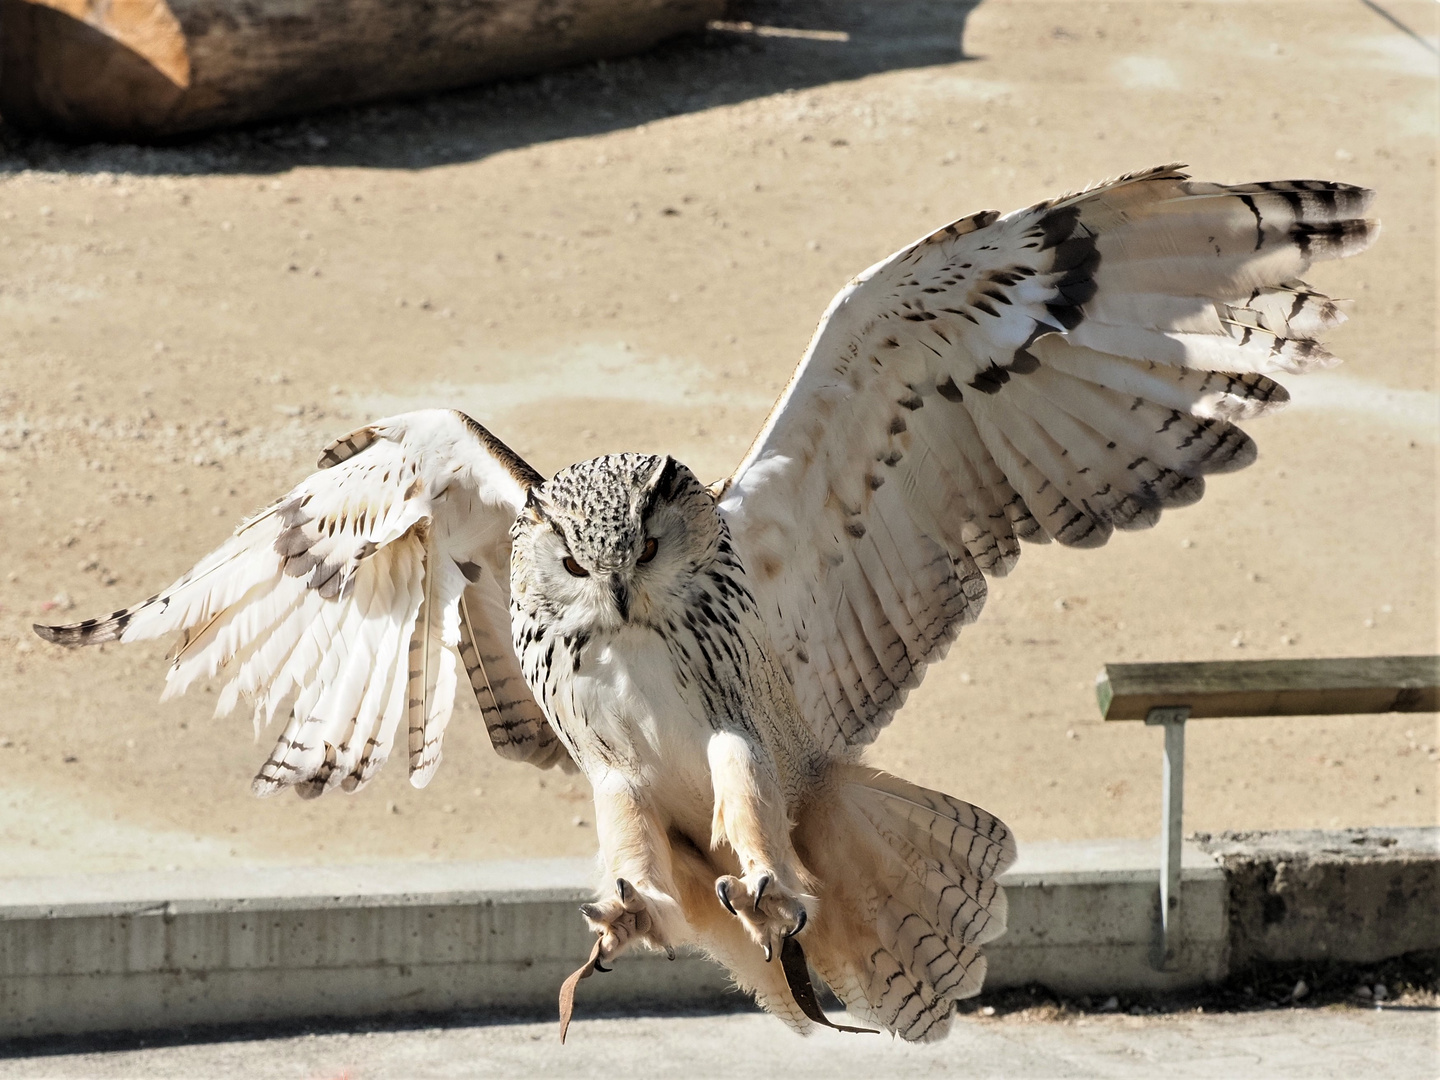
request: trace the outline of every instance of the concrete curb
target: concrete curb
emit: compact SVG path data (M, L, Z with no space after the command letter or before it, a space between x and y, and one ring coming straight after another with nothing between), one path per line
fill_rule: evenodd
M0 881L0 1038L304 1018L553 1007L560 982L585 956L592 941L574 907L593 895L594 866L588 859L468 864L424 864L120 874ZM1187 844L1183 866L1182 943L1175 971L1156 972L1150 962L1158 921L1158 857L1154 840L1024 845L1020 862L1004 877L1010 909L1008 934L988 947L991 990L1037 982L1071 994L1175 989L1224 979L1237 956L1255 957L1256 910L1263 930L1266 907L1252 895L1267 878L1254 867L1281 850L1293 866L1299 851L1345 850L1346 873L1285 879L1305 894L1318 887L1326 897L1286 901L1295 912L1323 910L1330 921L1358 905L1365 908L1371 948L1402 941L1406 948L1440 947L1440 932L1424 890L1440 868L1434 828L1303 835L1214 854ZM580 1008L621 1008L653 1003L717 1004L730 993L725 973L702 957L641 954L581 986ZM1343 924L1311 917L1296 933L1312 940ZM1292 938L1271 934L1270 959ZM1356 834L1378 839L1368 845L1351 843ZM1375 906L1376 895L1402 898Z

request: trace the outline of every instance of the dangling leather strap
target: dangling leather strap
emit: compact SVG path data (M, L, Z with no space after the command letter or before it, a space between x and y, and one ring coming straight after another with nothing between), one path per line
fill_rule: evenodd
M829 1020L821 1009L808 972L808 965L802 948L796 937L789 937L783 941L780 958L787 983L794 999L806 1016L814 1022L841 1032L858 1033L878 1033L872 1029L859 1028L835 1024Z
M579 981L590 976L597 968L600 960L601 948L601 939L597 936L596 941L586 962L563 982L559 996L560 1038L561 1044L565 1042L566 1034L573 1012L575 992Z

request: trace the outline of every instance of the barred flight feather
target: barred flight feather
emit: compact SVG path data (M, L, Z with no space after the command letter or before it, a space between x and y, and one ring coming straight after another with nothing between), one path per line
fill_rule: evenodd
M810 721L824 742L860 746L873 740L926 667L983 604L983 591L955 606L956 589L927 580L922 608L905 608L904 627L935 621L949 628L918 643L910 633L902 656L865 625L868 618L895 621L897 606L886 594L913 570L894 555L929 540L989 576L1009 572L1024 540L1093 548L1117 529L1148 528L1164 510L1200 499L1205 475L1240 468L1254 459L1254 443L1233 424L1282 406L1288 397L1271 373L1301 373L1336 362L1317 335L1343 320L1339 305L1301 280L1310 264L1363 251L1379 230L1365 215L1372 193L1354 186L1323 181L1289 181L1229 186L1191 181L1179 166L1161 166L1002 216L986 211L932 233L858 276L830 305L795 376L740 468L721 486L721 510L746 563L775 562L777 553L824 550L825 574L793 556L757 582L757 596ZM837 610L849 562L864 561L875 600ZM883 519L898 542L881 557L889 575L875 573L872 533Z

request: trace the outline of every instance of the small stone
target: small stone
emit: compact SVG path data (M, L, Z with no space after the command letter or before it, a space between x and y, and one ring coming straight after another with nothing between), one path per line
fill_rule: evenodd
M1362 621L1362 626L1367 629L1373 629L1376 624L1374 618L1367 618Z
M577 816L572 819L573 826L578 827L585 827L589 823L582 817Z
M8 737L0 737L0 748L9 748L13 746L13 740Z
M399 815L400 810L397 804L393 801L387 801L386 806L387 813Z
M1389 996L1388 989L1385 984L1377 982L1374 986L1372 991L1373 999L1378 1002L1386 1000Z
M1071 729L1067 729L1066 733L1066 738L1072 740L1077 740L1079 736L1078 735L1073 728Z
M1373 996L1371 988L1363 984L1359 984L1352 992L1354 997L1364 1000L1370 1000Z
M1299 1001L1307 997L1311 989L1303 978L1296 983L1291 992L1290 997L1292 1001Z
M1355 160L1355 155L1350 151L1343 149L1337 149L1335 152L1335 160L1342 162L1350 162Z
M1180 541L1180 546L1186 550L1195 546L1193 541L1187 538Z
M1055 610L1061 612L1068 610L1068 602L1064 597L1055 599L1054 604Z
M1118 997L1112 995L1099 1005L1099 1011L1104 1012L1116 1011L1119 1007Z
M1231 647L1240 648L1245 644L1243 632L1237 632L1232 638L1230 642Z
M984 1006L980 1011L983 1016L992 1017L996 1014L996 1010L994 1006Z
M973 678L971 674L967 672L962 672L959 677L962 684L969 685L973 683Z
M446 803L441 809L444 814L452 814L456 812L456 807Z

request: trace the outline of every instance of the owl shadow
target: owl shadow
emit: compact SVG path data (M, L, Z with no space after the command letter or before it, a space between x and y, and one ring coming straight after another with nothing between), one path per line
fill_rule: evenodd
M656 120L894 70L956 63L965 59L965 22L982 0L919 0L879 4L867 0L743 0L730 6L726 22L627 59L594 62L551 73L393 101L306 111L303 93L287 108L292 118L144 145L79 141L83 128L69 142L41 133L21 115L0 121L0 175L30 169L78 174L102 172L137 175L272 174L298 167L422 169L477 160L508 150L639 126ZM131 82L164 99L167 77L110 39L96 33L87 46L107 63L122 66ZM24 78L24 73L13 65L6 78Z

